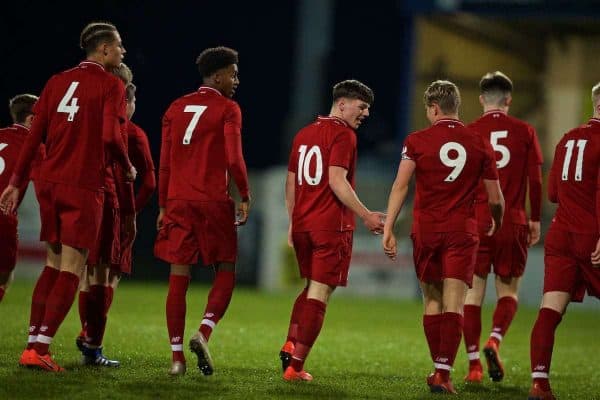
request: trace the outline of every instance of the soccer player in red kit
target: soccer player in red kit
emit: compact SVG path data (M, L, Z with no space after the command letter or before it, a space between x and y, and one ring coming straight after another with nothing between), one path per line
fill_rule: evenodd
M9 105L10 113L13 121L12 125L6 128L0 129L0 192L7 187L21 149L29 132L33 118L33 107L38 98L30 94L20 94L10 100ZM17 228L18 220L17 213L6 215L0 213L0 302L12 279L16 263L18 239ZM20 197L17 204L17 208L26 192L29 179L25 179L19 189ZM37 161L41 163L41 158Z
M321 330L329 298L337 286L346 286L352 249L352 238L355 225L354 214L358 215L371 232L380 233L383 226L383 213L370 211L361 203L354 190L357 151L355 130L369 114L369 109L374 99L373 91L361 82L348 79L333 86L333 102L329 116L320 116L313 122L299 131L294 139L290 155L286 185L286 204L290 221L288 241L294 247L300 270L300 275L307 280L306 286L297 298L293 307L286 342L280 352L285 381L310 381L313 377L304 370L304 363Z
M19 196L19 188L28 174L28 168L44 136L46 147L46 156L41 165L36 183L42 224L40 239L47 242L49 263L40 276L33 294L28 346L21 356L20 364L55 372L64 370L50 357L48 349L55 334L70 308L77 292L80 276L90 249L97 240L103 205L104 171L106 160L112 158L128 171L128 179L134 179L135 171L128 158L119 130L120 121L125 119L124 86L116 77L105 70L120 65L125 51L119 34L114 25L107 23L90 23L81 32L80 44L88 57L74 68L55 75L48 81L34 109L34 118L31 131L21 152L9 185L0 197L0 204L4 212L13 212ZM58 270L51 266L59 266Z
M492 267L495 274L495 284L498 300L493 316L493 324L490 336L484 348L490 378L494 381L501 381L505 373L498 352L500 344L517 310L519 284L525 268L527 256L527 248L537 243L540 237L541 192L542 188L541 172L542 155L535 129L528 124L507 114L512 101L512 82L504 73L497 71L483 76L480 82L481 94L479 98L484 111L484 115L468 126L490 142L495 152L498 175L506 207L502 228L491 237L484 235L489 229L491 218L487 203L487 196L482 182L479 187L475 207L479 228L480 243L476 261L472 287L467 292L464 310L464 338L469 361L469 371L465 382L480 383L483 376L479 353L479 346L481 330L481 307L485 295L486 281ZM525 199L528 187L531 212L528 220L525 208Z
M204 49L196 61L203 83L199 89L174 101L163 116L161 153L159 171L159 203L160 211L157 222L158 233L154 250L157 257L171 264L168 294L166 304L167 325L172 352L171 376L185 374L186 367L183 346L186 309L186 294L190 279L190 266L199 262L214 269L215 275L201 324L190 340L190 348L198 356L198 367L204 375L213 374L214 367L207 344L214 327L224 315L230 302L235 284L235 265L237 254L237 242L236 225L244 225L248 217L250 197L246 167L242 152L241 127L242 122L241 111L237 103L231 99L238 85L238 52L226 47ZM236 220L235 205L229 194L228 185L232 176L241 197Z
M433 126L426 129L412 133L406 138L396 179L392 187L388 203L388 216L384 227L383 248L387 256L395 260L397 252L396 239L393 232L394 224L406 198L409 182L414 173L416 177L416 191L413 209L413 223L411 235L415 268L423 294L424 304L423 327L436 371L426 379L432 393L456 393L450 379L450 373L461 339L463 327L463 308L467 289L472 283L476 255L479 242L474 204L476 190L482 178L488 197L491 225L487 234L491 235L502 225L504 202L498 179L493 151L489 142L458 120L458 110L460 103L460 95L457 87L449 81L434 81L425 92L424 99L427 117Z
M530 356L533 383L529 395L529 400L554 400L549 381L549 374L554 343L555 331L570 302L581 302L586 294L600 298L600 82L592 88L593 116L588 123L565 134L556 147L548 183L548 194L551 202L559 204L545 240L545 268L543 296L539 313L531 334Z

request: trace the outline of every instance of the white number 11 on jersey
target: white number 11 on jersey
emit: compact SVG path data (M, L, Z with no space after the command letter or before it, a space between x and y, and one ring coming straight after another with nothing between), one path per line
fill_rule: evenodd
M191 141L191 138L196 127L202 114L207 108L207 106L197 105L187 105L183 111L189 113L194 113L194 114L187 128L182 141L183 145L189 145Z

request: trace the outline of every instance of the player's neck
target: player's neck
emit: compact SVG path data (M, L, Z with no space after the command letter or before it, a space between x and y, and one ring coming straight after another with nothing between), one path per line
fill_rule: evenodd
M438 121L451 119L452 120L459 120L458 114L439 114L432 119L431 122L432 125L438 122Z
M594 119L600 119L600 113L594 113L592 117Z
M90 61L99 64L106 69L106 66L102 56L99 54L91 54L86 57L86 61Z
M508 114L508 109L510 109L506 106L490 105L484 105L483 108L483 112L486 113L494 111L498 111L504 113L504 114Z

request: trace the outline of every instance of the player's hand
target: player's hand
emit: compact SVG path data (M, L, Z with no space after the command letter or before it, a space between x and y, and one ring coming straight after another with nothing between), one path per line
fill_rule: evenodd
M369 212L363 217L363 221L365 225L373 234L378 235L382 234L385 222L386 214L379 212Z
M0 209L5 215L9 215L15 212L19 197L19 189L14 186L9 184L5 189L0 197Z
M591 261L593 266L598 268L599 266L600 268L600 239L599 239L594 250L591 255Z
M241 226L243 225L247 222L249 214L250 202L249 200L247 201L241 201L239 204L236 216L235 226Z
M159 214L157 219L156 226L157 230L161 230L163 227L163 220L165 212L165 208L162 208L162 206L159 210Z
M530 221L532 220L528 221L528 226L529 230L527 240L527 246L529 247L533 246L538 243L540 239L541 229L541 225L540 221Z
M124 234L124 238L123 245L126 247L130 246L134 242L136 235L137 231L136 226L136 217L135 212L134 214L128 215L124 217L123 228Z
M134 166L131 166L130 170L127 172L126 176L126 180L130 182L136 181L135 180L137 176L137 171Z
M496 232L498 228L493 218L491 220L491 224L490 229L486 232L486 236L493 236L495 232Z
M293 238L292 229L292 225L290 222L288 230L288 236L287 243L288 241L288 246L293 248Z
M394 234L390 231L386 231L383 233L382 244L385 253L390 259L395 260L397 255L397 242Z

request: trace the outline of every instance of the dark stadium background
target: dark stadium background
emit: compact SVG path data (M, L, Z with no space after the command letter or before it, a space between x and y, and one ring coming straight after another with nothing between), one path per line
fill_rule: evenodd
M16 1L3 3L0 24L2 64L0 78L0 104L5 104L12 95L25 92L38 94L51 75L77 64L84 57L78 46L79 33L85 24L93 20L109 20L117 25L127 51L125 61L134 71L134 81L138 87L136 113L133 119L148 133L156 165L160 147L160 118L170 102L179 96L196 89L201 84L194 62L201 49L218 45L231 46L240 52L240 87L235 97L243 109L243 136L245 157L251 171L260 171L286 162L291 134L319 113L328 113L331 84L344 79L357 78L374 88L376 98L371 117L359 137L360 156L385 161L388 173L396 168L401 140L408 131L415 128L413 113L420 111L421 104L414 101L415 82L419 79L446 78L443 63L428 76L416 76L414 66L416 18L439 20L465 11L480 16L483 23L500 18L507 28L518 30L525 26L524 19L543 28L543 35L560 34L561 30L583 34L600 32L594 16L599 14L599 1L398 0L366 2L355 0L310 0L305 1L159 1L103 1L69 2ZM320 80L306 82L298 79L299 38L314 24L318 25L324 10L328 12L329 43L319 62ZM151 255L157 204L155 197L138 220L139 235L136 244L136 263L149 266L157 263ZM303 91L298 85L315 85L319 96L312 98L304 115L293 106ZM249 273L241 275L242 281L255 282L257 265L255 260ZM135 277L154 276L155 268L136 268ZM10 121L7 106L0 108L0 124L5 127ZM303 38L308 41L319 41L323 38L314 35ZM330 5L325 10L319 5Z

